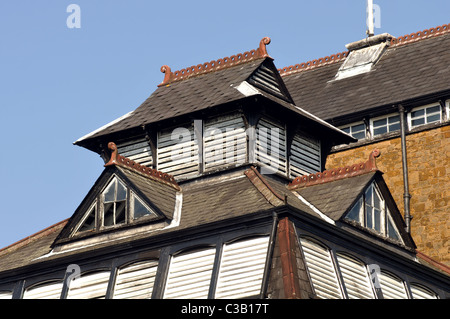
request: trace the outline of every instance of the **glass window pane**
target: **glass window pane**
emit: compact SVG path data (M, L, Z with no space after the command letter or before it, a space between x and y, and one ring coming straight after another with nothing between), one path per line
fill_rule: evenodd
M439 105L435 105L437 106L430 107L426 109L426 112L427 116L433 114L440 114L440 107Z
M374 126L374 133L375 137L377 135L383 134L388 132L387 127L385 126L376 128Z
M126 189L124 185L119 181L117 183L117 195L116 200L118 201L125 200L126 198Z
M352 136L357 139L359 140L360 139L364 139L365 137L365 132L360 132L358 133L352 133Z
M82 225L78 231L84 231L91 230L95 228L95 221L96 209L96 205L95 203L93 207L92 207L90 212L88 216L85 220Z
M439 122L440 120L440 114L436 114L428 116L427 117L427 123Z
M425 124L425 119L423 118L419 118L421 119L416 119L412 120L412 125L413 127Z
M104 194L104 198L105 202L112 202L115 200L115 196L116 180L113 180L109 185L105 191Z
M358 125L352 126L352 131L354 132L365 131L365 126L364 124L360 124Z
M386 126L387 122L387 119L385 118L383 119L381 119L373 121L373 126L378 128L379 127Z
M125 223L125 211L126 201L115 202L116 207L115 218L115 224Z
M378 231L381 231L381 211L377 209L374 209L374 229Z
M141 201L135 197L134 198L134 219L140 218L144 216L150 215L153 213L148 209L147 209Z
M421 118L419 117L423 118L425 113L425 110L423 109L419 110L418 110L411 112L411 117L415 119L416 118Z
M388 123L390 124L399 123L400 121L400 119L398 115L396 116L392 116L388 118Z
M373 228L373 208L371 206L367 205L366 206L366 227L369 228Z
M110 226L114 225L114 203L105 203L104 206L104 226Z
M367 189L365 194L365 198L366 204L371 205L369 206L373 206L373 187L371 184Z
M392 132L400 130L400 123L392 123L394 124L389 124L389 132Z
M347 128L342 128L341 130L349 134L350 134L350 127L345 127Z
M350 211L346 216L346 218L357 221L357 222L361 223L360 216L360 212L362 208L362 197L353 207Z
M387 219L387 236L393 239L400 240L400 238L397 231L395 226L392 221L390 216L388 214Z

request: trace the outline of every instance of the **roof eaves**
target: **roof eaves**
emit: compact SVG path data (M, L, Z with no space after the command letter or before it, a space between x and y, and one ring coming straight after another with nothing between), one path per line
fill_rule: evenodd
M36 233L31 235L1 249L0 250L0 256L2 256L9 253L17 250L39 239L47 236L58 231L62 230L69 220L70 219L65 219Z

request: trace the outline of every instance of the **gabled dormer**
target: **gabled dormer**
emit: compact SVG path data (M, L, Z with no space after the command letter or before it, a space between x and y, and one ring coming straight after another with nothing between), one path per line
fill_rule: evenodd
M332 146L355 141L352 137L295 105L272 59L267 52L266 46L271 42L267 37L262 39L257 49L175 71L167 66L163 66L164 79L153 94L136 110L81 138L74 143L99 153L107 161L108 157L107 142L114 140L121 153L142 165L173 175L178 182L249 164L263 168L263 173L277 174L290 179L323 170L326 156Z
M382 176L376 165L376 159L381 153L376 150L371 153L369 158L366 162L329 170L296 178L290 183L289 187L297 196L317 209L328 222L340 227L354 229L364 236L374 237L398 246L405 247L410 250L415 249L415 245L410 235L405 230L406 224Z
M104 241L115 240L129 236L165 228L169 226L176 226L179 221L181 193L181 189L171 176L146 167L118 154L116 145L112 142L108 145L112 153L109 162L105 165L105 169L59 235L53 246L61 249L79 247Z

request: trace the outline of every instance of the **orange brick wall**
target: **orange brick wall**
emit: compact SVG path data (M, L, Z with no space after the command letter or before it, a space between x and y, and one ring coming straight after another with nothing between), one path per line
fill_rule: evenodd
M411 214L413 218L411 222L411 234L417 246L417 250L450 267L450 129L450 125L440 127L411 134L406 137L410 189L411 199ZM401 150L401 142L399 137L392 139L381 141L337 152L329 155L326 164L326 169L335 168L366 161L371 151L376 148L380 150L381 155L377 160L377 166L384 174L384 178L401 212L403 212L403 180Z

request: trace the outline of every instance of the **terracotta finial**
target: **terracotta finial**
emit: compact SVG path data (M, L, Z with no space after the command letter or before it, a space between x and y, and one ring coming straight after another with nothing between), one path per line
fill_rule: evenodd
M171 68L169 66L165 65L164 64L161 68L161 72L165 74L163 81L159 86L162 86L168 84L170 82L172 75Z
M377 170L376 159L378 157L381 155L380 151L377 149L375 149L370 153L368 162L367 163L369 167L368 168L368 169L373 170Z
M109 162L104 165L105 167L117 164L118 149L117 148L116 144L113 142L109 142L108 145L108 149L112 150L111 155Z
M271 40L269 37L263 37L265 38L261 39L258 50L258 56L263 57L268 57L269 55L267 51L266 45L270 44Z

